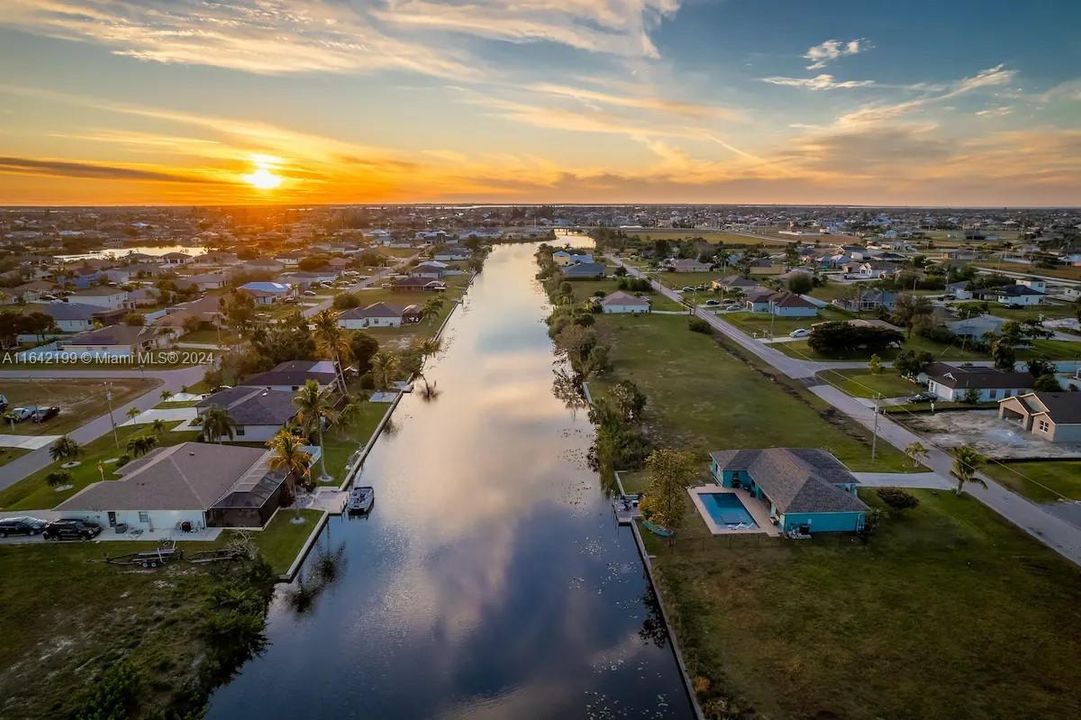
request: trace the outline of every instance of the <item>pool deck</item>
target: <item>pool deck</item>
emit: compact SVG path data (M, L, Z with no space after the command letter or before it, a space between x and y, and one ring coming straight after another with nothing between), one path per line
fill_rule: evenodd
M714 484L688 488L691 499L711 533L715 535L748 534L763 533L772 537L779 537L780 533L778 528L770 521L768 511L762 502L754 499L744 492ZM754 528L733 529L717 524L713 519L703 503L701 495L718 493L735 494L758 526Z

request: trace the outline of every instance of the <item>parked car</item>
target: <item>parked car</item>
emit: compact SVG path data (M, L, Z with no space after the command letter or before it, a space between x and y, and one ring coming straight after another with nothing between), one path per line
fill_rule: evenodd
M694 292L695 288L691 286L684 286L681 291L682 292L687 293Z
M44 422L58 415L60 411L59 406L49 406L45 407L40 407L36 408L31 416L31 420L36 423Z
M710 299L704 302L705 306L715 307L721 305L721 302L715 299Z
M811 330L804 328L799 328L789 333L789 336L793 338L801 338L809 336L811 334Z
M77 519L62 519L47 524L42 532L43 538L47 540L91 540L102 532L101 526L96 523Z
M10 535L36 535L42 533L47 524L45 521L36 518L23 516L0 519L0 538L5 538Z
M34 412L34 408L20 407L16 407L4 416L6 420L18 423L22 422L30 418Z
M301 293L305 296L316 296L317 292L310 290L306 290Z
M913 403L920 403L933 401L938 398L935 394L928 392L922 392L908 398L908 402Z
M9 403L6 395L0 394L0 411L6 410Z

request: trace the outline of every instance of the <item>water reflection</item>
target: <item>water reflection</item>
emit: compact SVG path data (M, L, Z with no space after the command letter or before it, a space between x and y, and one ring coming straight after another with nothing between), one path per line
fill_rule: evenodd
M652 612L642 598L647 587L630 532L616 527L597 476L585 461L594 434L585 414L568 412L567 398L553 393L552 346L542 322L549 306L535 278L534 246L500 246L494 252L447 329L454 342L425 368L425 375L439 393L438 402L426 402L418 391L404 398L395 414L395 431L382 436L366 462L359 482L376 487L377 504L366 520L333 519L328 529L343 547L335 577L299 615L286 599L301 583L295 583L273 604L268 632L273 645L213 698L208 717L463 718L691 717L670 649L639 633ZM304 565L309 579L320 561L316 555Z

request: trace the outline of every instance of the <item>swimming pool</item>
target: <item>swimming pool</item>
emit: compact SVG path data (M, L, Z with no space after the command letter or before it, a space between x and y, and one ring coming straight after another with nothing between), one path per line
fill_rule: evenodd
M700 493L699 496L703 506L710 517L716 524L730 528L750 528L758 527L749 512L735 493Z

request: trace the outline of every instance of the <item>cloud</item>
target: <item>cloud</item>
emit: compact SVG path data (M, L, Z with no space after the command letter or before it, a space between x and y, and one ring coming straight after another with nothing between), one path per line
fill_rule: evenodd
M8 173L108 180L135 180L161 182L200 183L213 182L207 179L176 173L120 166L68 161L13 157L0 157L0 173Z
M985 118L999 118L1004 117L1012 113L1013 108L1009 106L999 106L997 107L989 108L978 111L974 114L978 117Z
M835 39L831 39L810 48L802 57L811 61L810 65L806 66L808 70L816 70L824 68L828 63L845 56L855 55L868 50L872 47L866 40L856 39L844 42Z
M638 109L671 114L697 119L712 117L719 118L731 118L736 114L728 109L713 105L682 101L650 95L626 94L619 94L554 83L535 83L526 88L533 92L578 100L588 104L605 105Z
M799 78L776 76L761 78L763 82L776 85L805 88L818 91L819 90L850 89L874 86L875 82L871 80L860 80L836 81L831 74L820 74L812 78Z

